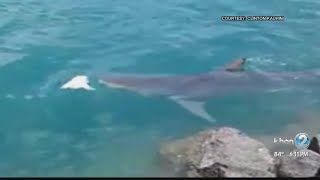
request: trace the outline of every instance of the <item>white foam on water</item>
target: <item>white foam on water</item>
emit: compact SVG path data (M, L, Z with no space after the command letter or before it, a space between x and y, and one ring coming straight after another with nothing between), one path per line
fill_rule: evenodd
M31 95L26 95L25 94L24 99L29 100L33 99L33 96Z
M271 89L265 91L267 92L272 93L276 92L287 91L293 90L290 88L275 88Z
M44 94L38 94L37 97L40 98L46 98L48 96Z
M95 90L94 88L89 85L89 81L87 76L81 75L77 75L79 76L76 76L69 81L63 85L62 84L61 89L80 89L91 90Z
M39 98L39 99L48 97L44 95L38 95L26 94L22 96L17 96L13 94L7 93L9 94L1 95L0 94L0 99L21 99L28 100L35 99Z
M72 70L68 69L67 70L63 70L59 71L58 72L48 76L44 83L43 84L39 89L38 93L38 97L43 98L41 97L46 97L48 94L53 93L56 89L56 87L61 85L61 80L65 78L65 77L69 77L72 76Z
M15 97L15 96L11 94L7 94L6 96L5 94L5 98L10 99L14 99Z

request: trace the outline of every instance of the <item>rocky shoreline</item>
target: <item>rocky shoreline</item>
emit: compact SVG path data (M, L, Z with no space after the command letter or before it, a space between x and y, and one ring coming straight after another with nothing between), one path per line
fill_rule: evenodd
M309 149L302 149L298 151L308 152L309 157L292 157L286 156L278 157L274 157L273 153L261 142L236 129L227 127L223 127L218 129L210 129L202 131L194 135L167 143L163 145L160 150L160 154L173 169L176 173L186 177L311 177L320 176L320 159L318 138L313 136Z

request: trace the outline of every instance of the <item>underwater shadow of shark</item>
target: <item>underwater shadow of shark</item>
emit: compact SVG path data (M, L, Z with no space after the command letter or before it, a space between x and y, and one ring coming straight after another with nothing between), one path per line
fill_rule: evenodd
M106 77L99 77L99 83L103 84L110 88L123 89L135 92L145 96L164 96L175 102L191 113L212 123L217 122L205 109L205 105L210 97L217 97L242 92L264 92L266 91L273 92L286 89L291 85L297 82L315 83L315 79L319 79L320 71L306 71L291 73L256 72L245 71L244 66L246 62L246 58L242 58L236 60L224 67L217 70L205 73L192 75L154 75L150 76L132 75L109 75ZM96 90L89 85L88 76L76 76L60 88L63 89L75 89Z

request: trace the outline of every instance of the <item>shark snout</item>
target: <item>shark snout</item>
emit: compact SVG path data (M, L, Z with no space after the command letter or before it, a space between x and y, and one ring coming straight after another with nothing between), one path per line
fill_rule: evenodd
M105 79L101 79L100 78L99 83L106 85L107 87L114 88L127 88L127 85L126 84L122 79L118 78L103 78Z

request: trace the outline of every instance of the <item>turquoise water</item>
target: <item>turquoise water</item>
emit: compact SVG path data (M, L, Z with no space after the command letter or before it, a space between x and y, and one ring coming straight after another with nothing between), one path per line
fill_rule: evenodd
M252 1L196 0L145 0L133 1L91 0L84 1L58 0L54 1L46 0L0 0L0 116L1 120L0 133L0 176L166 176L172 174L162 168L157 152L161 143L171 139L185 136L209 127L230 126L238 128L251 135L267 135L280 133L291 124L299 123L301 129L305 126L316 132L320 124L306 124L303 112L317 112L319 105L317 92L279 93L264 95L252 95L225 97L210 99L206 107L211 115L217 119L217 124L211 124L191 114L167 99L141 96L133 93L108 89L100 86L94 92L78 91L63 91L58 88L73 76L80 74L85 74L91 77L106 72L151 74L185 74L205 72L222 66L232 59L244 56L249 57L248 68L254 70L293 71L320 67L319 55L320 49L320 3L316 0ZM219 19L224 15L285 15L285 21L281 22L224 22Z

